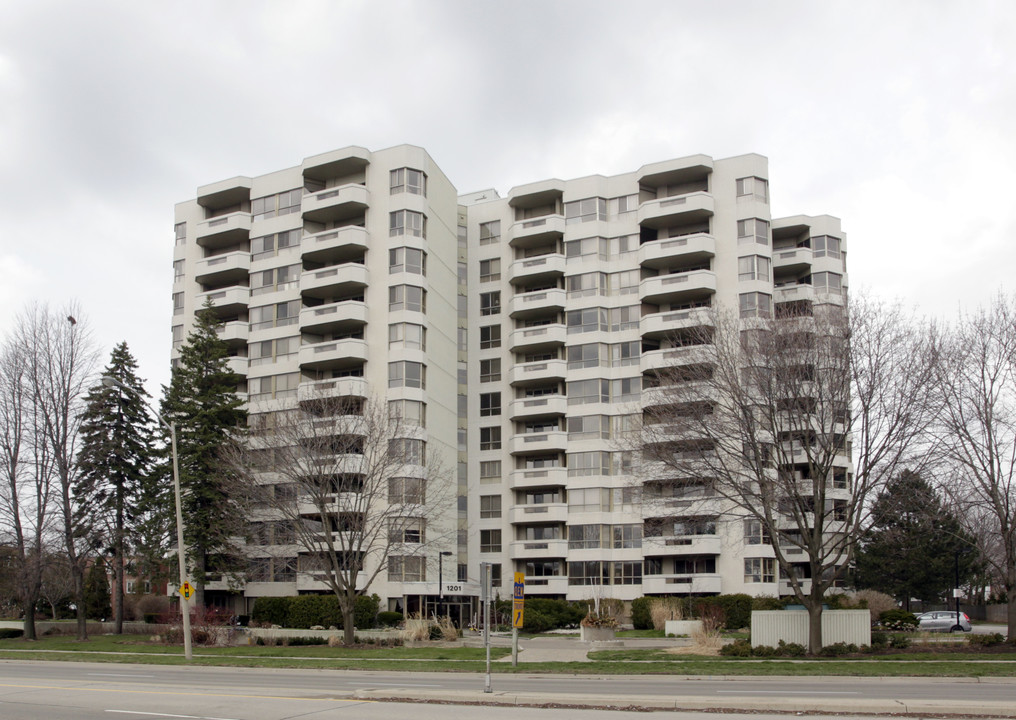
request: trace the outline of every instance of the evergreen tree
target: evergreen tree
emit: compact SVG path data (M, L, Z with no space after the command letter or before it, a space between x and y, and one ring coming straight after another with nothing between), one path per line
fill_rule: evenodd
M189 555L189 567L195 588L195 605L200 608L204 603L204 587L207 574L228 569L223 564L232 556L231 539L239 535L236 523L244 521L234 507L227 489L227 478L221 467L222 449L245 428L246 416L242 401L236 393L241 377L227 369L227 346L216 335L218 320L209 302L196 314L194 327L181 349L179 364L174 369L163 400L163 416L176 426L185 530L185 541Z
M889 482L876 500L872 512L872 525L861 539L856 558L856 583L859 588L871 588L893 595L909 609L912 598L933 602L949 595L955 581L956 565L958 561L961 584L967 582L976 571L977 563L974 540L963 529L957 517L944 507L934 488L917 473L906 470Z
M93 619L106 619L111 615L110 596L110 586L105 565L101 558L96 558L90 568L85 581L84 595L85 601L85 617Z
M112 563L116 613L116 633L122 633L124 599L123 595L125 562L144 542L138 536L138 522L143 516L142 499L160 479L153 475L154 449L152 445L152 418L146 406L148 395L136 373L137 364L124 341L115 347L103 375L111 378L120 385L99 385L88 393L81 427L82 443L78 458L79 473L75 487L79 515L88 516L104 530Z

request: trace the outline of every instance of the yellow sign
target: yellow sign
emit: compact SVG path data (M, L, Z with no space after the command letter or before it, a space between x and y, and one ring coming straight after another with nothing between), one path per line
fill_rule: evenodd
M523 628L524 603L524 573L514 573L513 599L512 628Z
M184 582L180 587L178 592L186 599L189 599L194 592L193 586L188 582Z

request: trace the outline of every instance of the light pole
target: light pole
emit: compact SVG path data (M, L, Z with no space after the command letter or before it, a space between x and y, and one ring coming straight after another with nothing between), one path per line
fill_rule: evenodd
M443 602L443 557L453 555L453 553L449 551L439 551L439 581L438 604L438 618L442 617L441 613Z
M183 522L180 478L175 423L167 422L159 412L150 404L145 402L147 407L170 432L175 500L176 523L180 585L181 589L187 582L186 561L184 542L184 527ZM193 659L190 623L189 606L189 600L181 592L180 596L185 657L188 661ZM141 397L135 391L115 378L107 375L102 377L101 383L106 387L116 387Z

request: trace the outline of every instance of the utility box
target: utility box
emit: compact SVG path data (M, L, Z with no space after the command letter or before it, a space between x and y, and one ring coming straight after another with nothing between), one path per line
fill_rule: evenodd
M764 646L776 647L781 639L786 643L796 643L808 648L808 635L809 615L806 610L778 610L774 611L751 611L751 647ZM871 645L871 614L866 608L854 610L824 610L822 614L822 636L823 647L841 642L848 644L863 645Z

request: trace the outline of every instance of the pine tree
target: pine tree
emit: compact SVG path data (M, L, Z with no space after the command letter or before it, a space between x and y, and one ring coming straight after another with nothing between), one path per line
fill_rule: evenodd
M153 471L155 452L152 444L153 420L146 406L148 395L136 373L138 364L123 341L113 349L109 364L102 373L119 383L111 386L99 385L88 393L81 427L82 443L78 458L79 475L74 490L79 515L88 516L103 529L112 563L116 613L116 633L122 633L124 599L123 594L125 561L146 541L139 537L139 522L143 515L142 499L159 480Z
M861 539L856 558L856 583L858 587L876 589L894 596L909 608L911 599L934 602L948 595L955 582L956 566L958 562L961 583L966 581L975 573L977 565L973 539L964 531L958 518L943 506L940 498L932 486L917 473L906 470L889 482L876 501L872 511L872 525Z
M105 565L101 558L96 558L90 568L86 577L84 590L85 606L85 614L87 618L96 619L106 619L111 615L110 598L110 586Z
M246 412L236 390L242 378L227 368L227 346L216 335L218 321L210 303L195 315L195 325L181 349L179 364L174 369L163 400L163 416L176 426L185 530L185 537L197 608L204 604L204 587L208 573L224 569L223 565L231 556L231 538L238 536L237 523L243 519L233 506L227 490L227 479L220 465L221 452L231 438L242 432L246 422Z

